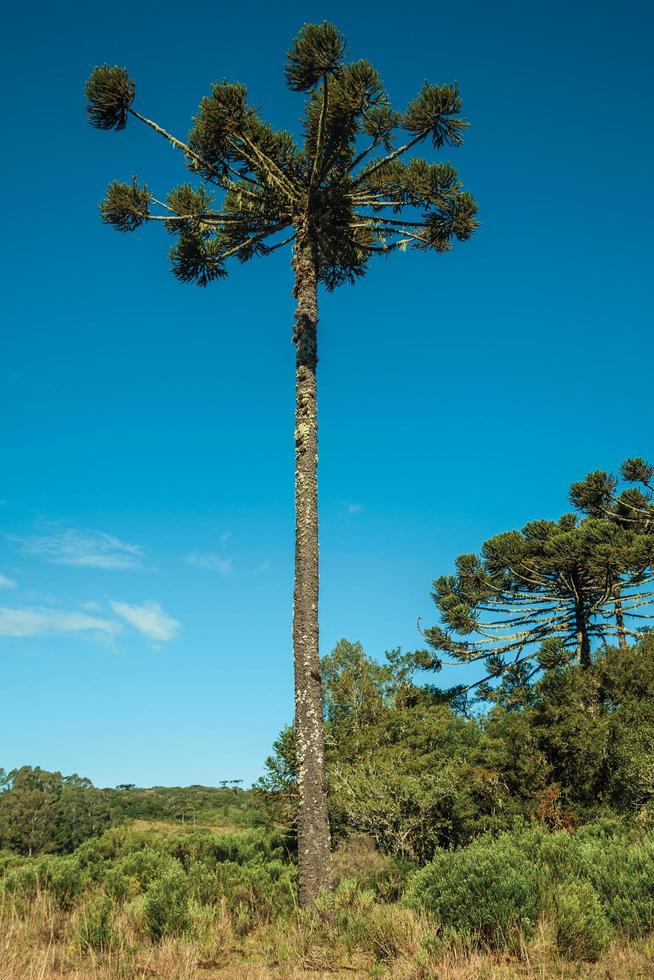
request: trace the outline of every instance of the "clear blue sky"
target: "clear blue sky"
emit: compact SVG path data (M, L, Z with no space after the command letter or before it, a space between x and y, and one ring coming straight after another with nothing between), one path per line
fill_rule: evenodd
M565 510L567 484L595 467L615 468L629 454L652 455L652 138L651 4L633 2L409 4L389 7L339 3L240 4L72 1L10 5L3 18L3 201L0 542L0 767L29 763L87 775L99 784L213 783L222 778L256 779L275 734L292 716L291 644L293 425L292 297L288 253L234 267L229 279L205 290L180 285L168 272L166 235L155 226L125 237L100 224L96 206L109 179L137 174L159 195L187 176L181 158L138 124L119 134L95 132L84 122L82 84L94 64L124 63L138 82L137 108L184 136L199 100L219 76L248 83L252 99L274 125L296 128L302 99L286 90L282 73L285 51L302 22L331 19L347 34L352 56L370 58L400 109L424 81L458 80L472 126L464 147L449 154L481 206L478 235L445 257L405 253L377 263L361 283L321 297L320 386L321 640L324 653L342 636L361 640L370 654L420 645L415 619L431 620L430 581L492 533Z

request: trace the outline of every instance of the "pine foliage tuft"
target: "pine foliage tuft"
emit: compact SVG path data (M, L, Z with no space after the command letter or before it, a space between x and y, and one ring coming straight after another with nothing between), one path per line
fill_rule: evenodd
M288 85L292 91L302 92L309 91L325 76L337 73L341 66L346 44L343 36L334 25L325 22L319 25L307 24L303 26L288 53L285 72Z
M112 67L107 64L94 68L85 86L85 93L87 100L86 110L90 122L94 127L105 130L123 130L126 125L128 111L135 97L135 84L129 77L126 70L119 66Z
M147 218L149 214L149 205L151 196L147 188L139 186L135 176L130 184L115 180L110 183L104 200L100 205L100 210L103 222L113 225L118 231L125 232L132 231L139 227Z

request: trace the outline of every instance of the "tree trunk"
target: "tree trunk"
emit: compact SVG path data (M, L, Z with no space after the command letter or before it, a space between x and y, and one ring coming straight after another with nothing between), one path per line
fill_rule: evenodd
M627 645L623 608L621 599L619 597L615 602L615 614L618 633L618 640L620 649L626 649Z
M576 638L576 655L579 665L584 668L589 667L591 663L590 641L588 631L588 617L581 577L577 570L574 570L571 575L574 590L575 630Z
M311 237L300 234L294 257L296 310L294 337L296 348L296 400L295 433L296 468L295 489L296 527L293 638L295 678L295 717L299 800L298 823L299 898L302 907L313 903L321 890L331 887L331 860L324 755L323 713L318 634L318 596L319 582L318 559L316 368L317 362L317 264Z
M577 644L576 653L578 662L583 669L591 665L590 644L588 633L586 611L581 603L577 605L575 613L576 623L576 638Z

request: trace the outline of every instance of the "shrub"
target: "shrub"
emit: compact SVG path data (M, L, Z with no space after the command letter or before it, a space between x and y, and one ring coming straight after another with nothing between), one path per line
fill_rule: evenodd
M107 862L116 861L126 848L127 834L125 828L114 828L107 831L99 838L92 838L85 841L76 849L75 854L81 867L88 868L92 876Z
M530 860L508 832L494 839L485 835L460 851L439 851L430 864L411 877L405 898L406 904L435 916L442 927L455 929L460 933L477 936L494 943L508 942L517 929L530 930L538 915L544 875L542 865Z
M111 867L103 873L102 882L104 890L116 903L122 903L136 896L141 889L140 884L137 878L126 874L122 868L118 867Z
M77 939L82 952L108 952L117 944L117 937L113 927L114 915L114 906L112 900L107 895L97 894L82 908L77 925Z
M586 836L581 838L573 854L573 869L576 876L590 882L598 893L606 909L610 923L616 928L632 936L640 935L654 928L654 837L647 835L632 836L624 833L607 838Z
M216 961L223 958L233 943L234 937L230 915L223 900L220 907L214 907L190 903L190 916L191 920L190 931L200 949L202 957L211 961Z
M280 847L276 836L261 830L252 830L243 832L224 834L216 834L206 831L197 831L187 834L175 834L165 841L166 852L179 861L185 869L189 869L193 863L201 862L213 865L225 861L241 864L274 856L278 856Z
M336 884L353 877L362 888L373 890L376 895L387 901L397 900L402 892L407 876L407 871L402 863L377 849L371 837L363 834L358 834L339 844L333 855L333 868L334 880Z
M385 961L401 957L410 958L419 950L427 932L425 925L414 910L389 904L374 904L366 914L362 916L358 927L359 937L359 946L367 950L374 956L376 961Z
M227 834L213 837L210 855L212 861L223 862L228 861L239 864L245 864L258 861L267 861L281 858L283 854L283 839L281 835L254 829L248 832Z
M31 863L14 867L7 871L0 882L1 888L0 892L18 899L31 901L35 898L39 885L39 878L36 866Z
M37 863L40 882L47 888L59 909L66 910L72 908L77 900L88 886L89 880L88 872L81 868L75 856L50 856L40 858Z
M188 870L188 884L190 897L201 905L213 905L218 903L225 893L221 874L217 873L215 868L210 868L201 863L193 863Z
M556 912L557 916L556 941L559 952L565 956L574 959L593 961L598 960L608 945L612 935L612 929L597 893L589 882L572 879L558 887L556 898Z
M154 881L147 890L143 907L145 925L150 938L157 941L165 936L179 934L185 931L189 924L188 887L187 877L180 867L168 869L161 878Z
M180 864L163 849L150 846L142 849L133 851L122 857L116 866L121 874L138 882L142 889L146 889L152 882L163 877L166 872L173 870L181 870Z

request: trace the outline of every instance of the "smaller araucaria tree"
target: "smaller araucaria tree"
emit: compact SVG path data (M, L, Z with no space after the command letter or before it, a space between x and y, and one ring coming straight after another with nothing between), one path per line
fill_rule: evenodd
M422 651L417 660L424 668L439 669L443 652L458 663L483 662L489 678L510 674L521 684L560 654L571 653L583 667L590 665L593 642L608 642L617 637L621 645L643 636L643 621L654 617L646 610L654 593L648 586L654 581L654 508L648 495L653 473L642 460L629 462L622 468L625 479L639 478L646 492L631 488L616 497L617 480L597 472L571 488L571 500L590 516L580 518L572 512L555 521L539 520L528 523L522 529L499 534L484 543L480 554L462 554L456 561L456 574L438 578L433 584L433 595L442 623L423 631L431 651Z

